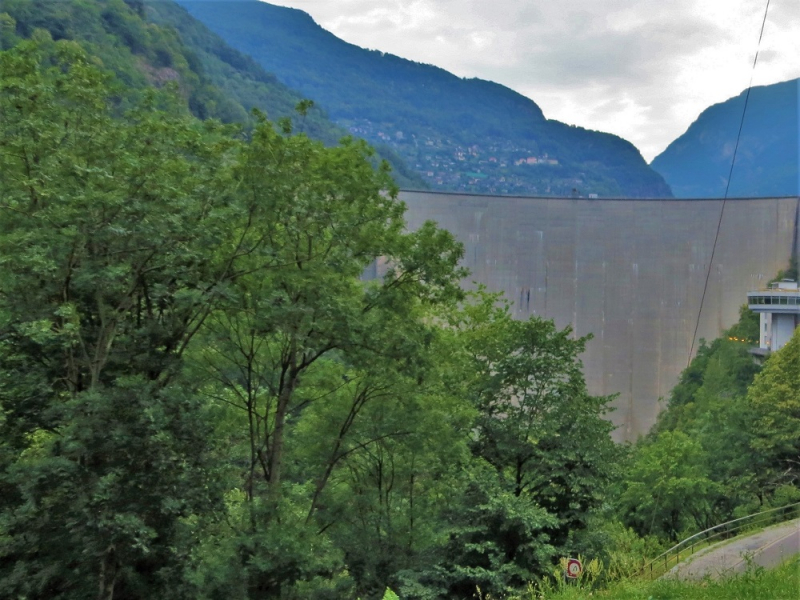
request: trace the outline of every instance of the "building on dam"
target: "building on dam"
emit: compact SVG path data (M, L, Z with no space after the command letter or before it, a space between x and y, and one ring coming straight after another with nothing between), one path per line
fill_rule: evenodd
M764 354L781 349L792 337L796 328L800 327L800 290L796 281L784 280L770 284L768 288L756 291L748 292L748 308L760 315L759 333L759 343L758 354Z
M514 317L523 318L535 315L554 320L559 328L570 326L578 336L592 335L582 359L587 384L592 394L615 395L611 419L617 426L615 438L629 441L648 431L682 372L704 339L711 341L736 322L749 291L763 288L799 253L797 232L800 198L714 199L611 199L514 197L403 191L399 198L406 203L408 228L415 229L429 219L453 233L464 245L463 264L472 272L466 285L483 284L492 291L502 291L513 304ZM778 333L777 317L772 328Z

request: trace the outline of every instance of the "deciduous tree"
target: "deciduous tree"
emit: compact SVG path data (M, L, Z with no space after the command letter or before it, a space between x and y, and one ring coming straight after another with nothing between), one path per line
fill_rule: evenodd
M781 350L772 354L748 391L747 400L754 413L752 446L762 461L765 468L757 477L768 489L786 483L797 486L800 481L800 329Z

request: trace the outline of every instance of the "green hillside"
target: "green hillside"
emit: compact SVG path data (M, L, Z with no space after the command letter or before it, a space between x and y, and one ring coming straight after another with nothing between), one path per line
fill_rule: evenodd
M533 101L503 86L478 79L462 79L439 68L348 44L317 25L307 13L255 1L179 0L188 11L240 51L250 55L281 80L319 103L337 123L373 143L391 146L435 189L482 192L548 195L597 194L601 196L662 197L671 195L668 187L659 175L650 170L634 145L618 137L547 120Z
M36 28L47 30L55 40L76 40L107 69L113 72L125 89L123 95L129 103L149 87L177 86L192 114L203 119L214 118L226 123L241 123L252 127L251 109L258 108L273 120L292 117L295 129L333 146L347 131L335 125L319 107L311 106L303 117L299 117L294 108L305 98L279 81L254 61L231 47L171 1L146 3L141 0L4 0L2 10L7 16L3 29L3 48L11 47L18 40L30 37ZM402 160L387 148L378 153L392 164L396 180L402 185L419 185L422 181L405 167Z
M800 78L772 85L753 88L750 95L730 185L729 197L764 196L787 196L800 194L800 131L798 124ZM720 197L724 196L745 101L746 91L738 96L710 107L703 112L684 134L670 144L665 151L654 159L651 166L665 177L677 197Z

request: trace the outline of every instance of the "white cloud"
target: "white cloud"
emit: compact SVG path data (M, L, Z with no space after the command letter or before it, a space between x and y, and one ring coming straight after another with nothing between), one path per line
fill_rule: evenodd
M649 161L685 130L704 108L740 93L748 84L766 2L747 0L558 0L385 0L379 4L369 0L272 0L278 4L304 9L322 26L351 43L439 66L463 77L479 77L501 83L533 99L548 117L589 128L612 132L632 141ZM800 76L800 3L795 0L774 0L771 7L753 83L758 86Z

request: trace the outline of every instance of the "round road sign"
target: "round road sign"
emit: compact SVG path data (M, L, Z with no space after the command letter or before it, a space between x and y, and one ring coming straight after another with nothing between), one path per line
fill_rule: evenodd
M578 578L581 574L583 569L581 561L577 559L571 558L567 560L566 576L570 578Z

